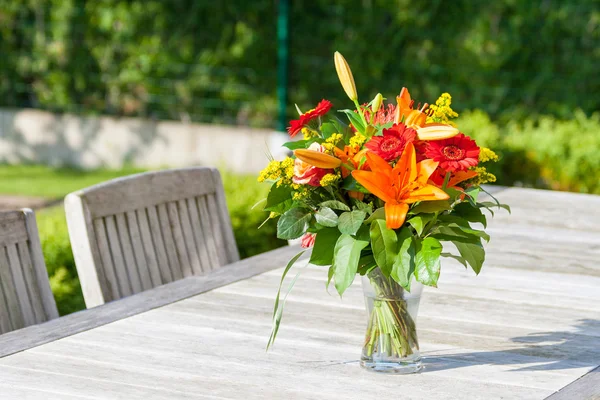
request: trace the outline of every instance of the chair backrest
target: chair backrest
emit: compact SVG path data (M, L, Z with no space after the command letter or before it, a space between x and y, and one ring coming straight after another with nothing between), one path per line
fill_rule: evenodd
M0 212L0 333L4 333L57 318L58 314L55 301L50 288L47 272L40 244L34 211L28 209L14 211L6 211Z
M67 195L65 203L70 239L85 300L88 308L137 293L188 276L205 274L218 267L240 260L225 200L222 181L219 173L215 168L195 167L144 173L113 180Z

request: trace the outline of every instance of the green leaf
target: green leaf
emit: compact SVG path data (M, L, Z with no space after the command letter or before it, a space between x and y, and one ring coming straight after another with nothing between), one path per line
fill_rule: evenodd
M396 232L386 227L386 222L383 220L374 220L371 224L370 231L371 245L374 257L383 274L386 276L390 276L397 254L397 248L398 244Z
M329 286L332 279L334 275L335 271L335 269L333 265L331 265L328 270L328 278L326 284L326 290L329 294Z
M372 254L366 254L368 255L363 255L359 260L359 264L358 271L357 271L361 276L365 275L373 269L377 267L377 265L375 259Z
M441 234L451 235L453 234L457 236L466 238L471 239L467 236L475 236L479 238L482 238L489 243L490 237L486 232L479 230L473 229L466 225L455 223L450 223L443 226L437 227ZM449 228L453 231L451 232L447 229Z
M365 221L366 223L370 223L375 220L378 219L386 220L384 219L386 219L384 206L380 208L376 209Z
M485 251L480 243L468 243L457 241L453 241L454 244L464 260L469 264L476 274L479 274L485 260Z
M452 227L444 226L440 226L436 228L436 232L431 235L439 240L446 241L457 241L465 243L480 243L480 236L469 233L464 231L456 226Z
M416 247L414 238L409 228L404 226L397 235L397 241L399 245L399 249L392 268L391 277L403 287L410 292L411 281L415 270L415 259Z
M356 209L364 211L368 214L370 215L373 211L373 207L370 205L360 200L356 199L351 199L352 203Z
M453 214L456 214L467 221L477 223L481 223L485 227L487 227L487 221L486 217L482 212L480 208L473 207L470 203L460 203L453 208Z
M415 276L418 281L425 285L436 287L440 272L440 258L442 250L442 245L438 240L432 237L427 237L421 241L417 241L417 250L415 258Z
M326 207L322 207L315 215L316 221L321 225L325 227L336 227L338 222L338 217L336 213L330 208Z
M353 235L357 240L361 240L370 242L370 225L367 225L363 224L359 229L355 235Z
M416 206L409 211L414 214L421 213L431 213L443 211L452 209L451 208L449 201L445 200L438 200L434 201L425 201L421 202Z
M365 134L365 127L358 113L353 110L345 109L347 110L339 110L342 112L346 114L351 124L353 125L356 130L362 134Z
M335 126L334 123L330 122L326 122L321 125L321 132L323 136L324 140L330 137L335 133L339 133Z
M267 211L271 211L282 214L292 207L293 200L292 199L292 191L291 187L283 185L277 186L276 182L271 188L267 197L267 201L264 210Z
M479 194L481 190L479 187L471 187L467 189L466 189L464 193L474 202L477 202L477 199Z
M353 175L348 175L342 182L342 188L348 191L358 191L364 193L369 193L366 189L359 184L352 176Z
M491 211L492 206L493 207L500 208L507 210L510 214L511 212L511 210L509 206L504 204L491 202L480 202L475 205L481 208L482 207L486 208Z
M334 254L334 261L333 265L335 270L334 274L335 280L335 285L336 289L341 296L344 292L352 283L357 272L359 259L361 254L361 250L367 246L370 242L357 240L347 234L342 234L335 245Z
M466 269L468 266L467 262L466 261L463 257L455 255L451 253L447 253L443 252L441 253L441 257L452 258L458 261L465 266Z
M330 200L320 203L320 206L324 207L328 207L335 210L348 211L350 211L350 209L347 205L340 201L334 200Z
M311 142L312 142L316 141L311 139L312 140L304 140L292 141L284 143L282 146L287 148L290 150L302 149L307 148L310 146Z
M309 262L314 265L324 266L331 265L333 261L334 249L336 243L341 234L337 228L323 228L317 233Z
M407 221L415 230L420 237L423 232L423 230L426 225L433 219L434 215L432 214L420 214L411 218Z
M358 230L361 226L367 214L364 211L356 210L349 212L345 212L340 215L338 221L338 228L342 234L354 235Z
M286 266L282 275L279 286L275 301L273 315L273 325L272 330L267 346L267 351L272 346L275 340L280 324L283 313L283 310L287 296L293 287L299 275L299 272L291 283L285 296L281 307L279 307L279 301L281 292L281 288L283 284L285 278L287 274L297 260L301 257L305 250L303 250L291 259Z
M308 228L310 220L312 219L312 214L310 210L301 208L292 208L283 214L280 218L277 225L277 238L287 240L295 239L303 235Z

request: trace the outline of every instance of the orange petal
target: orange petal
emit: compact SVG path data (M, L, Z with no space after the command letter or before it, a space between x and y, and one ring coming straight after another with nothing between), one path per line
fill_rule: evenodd
M387 228L392 229L397 229L401 227L406 219L406 215L409 209L409 205L404 203L397 204L397 203L386 202L384 209L386 218L386 224Z
M379 173L386 174L384 175L389 176L392 170L392 168L383 158L376 154L372 152L366 152L365 154L368 163L372 171Z
M399 96L396 97L398 105L397 104L395 119L394 123L399 123L402 119L403 116L406 119L411 109L410 106L411 98L407 88L403 87L401 91Z
M391 178L397 180L399 186L398 190L401 191L405 187L411 182L415 180L417 176L416 159L416 155L413 143L407 143L407 144L401 156L393 170L395 178Z
M394 196L394 192L389 179L374 172L366 171L354 170L351 175L364 187L371 193L386 202L395 200Z
M422 185L426 185L429 178L433 173L436 169L439 164L439 162L434 161L430 159L427 159L422 161L417 164L417 182Z
M405 201L410 204L419 201L445 200L449 199L449 195L444 191L436 186L431 185L427 185L423 187L410 193L409 197Z
M298 149L294 151L294 155L299 159L310 165L320 168L326 169L335 168L339 167L341 164L341 160L337 158L327 154L317 151L306 149Z
M477 172L475 171L460 171L455 173L449 181L447 186L449 187L453 187L457 185L459 183L477 176Z

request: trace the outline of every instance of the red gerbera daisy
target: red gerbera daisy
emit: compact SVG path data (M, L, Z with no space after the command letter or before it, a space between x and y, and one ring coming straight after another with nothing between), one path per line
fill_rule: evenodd
M473 166L477 165L480 150L475 141L461 133L451 138L437 141L430 141L426 150L426 157L439 162L439 167L446 171L452 172L459 171L464 171Z
M366 148L380 156L387 162L397 159L402 153L407 144L414 141L416 137L416 130L408 128L400 122L399 124L394 124L391 128L383 130L383 136L373 136L365 145Z
M332 105L330 101L323 99L315 108L306 112L299 117L299 119L290 121L290 125L287 129L290 137L294 137L297 133L301 131L303 127L316 118L325 114L331 109Z

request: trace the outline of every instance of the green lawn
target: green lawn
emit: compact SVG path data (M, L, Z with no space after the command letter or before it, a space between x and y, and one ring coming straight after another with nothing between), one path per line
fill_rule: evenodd
M0 165L0 194L36 196L51 198L60 198L71 192L111 179L122 176L136 173L144 171L140 169L128 168L117 170L108 170L104 169L100 170L86 171L70 168L53 168L45 166L23 165Z
M85 308L70 245L63 207L61 205L36 211L39 232L48 273L59 311L63 315ZM257 228L267 215L259 209L251 210L252 206L260 199L266 197L268 186L259 184L254 175L239 175L228 173L222 173L226 196L237 244L242 258L270 250L287 243L276 238L276 225L271 220L257 232ZM50 198L61 198L71 192L114 178L140 172L143 170L129 168L118 170L105 170L85 171L70 169L57 169L41 166L14 166L0 165L0 194L39 196Z

